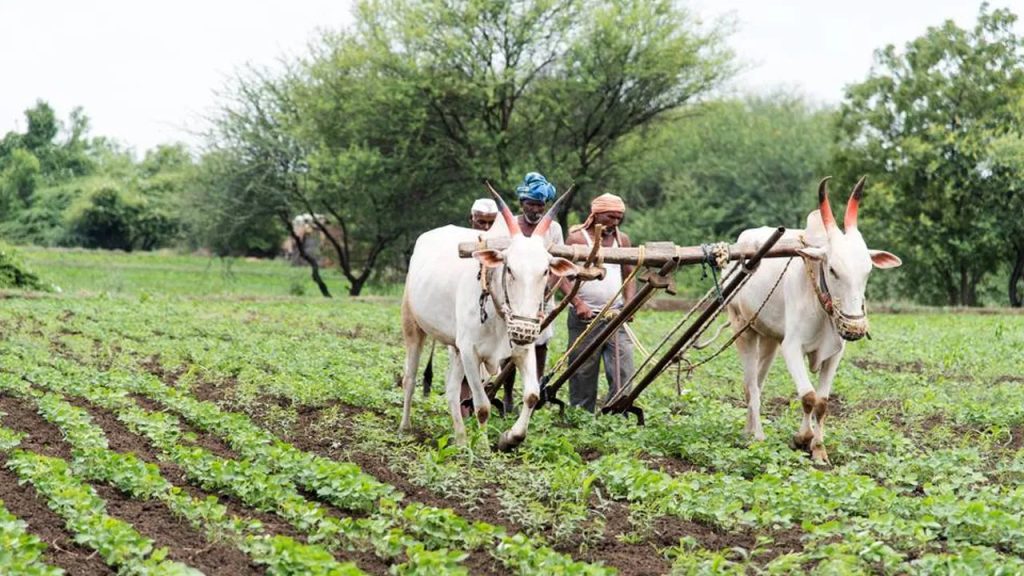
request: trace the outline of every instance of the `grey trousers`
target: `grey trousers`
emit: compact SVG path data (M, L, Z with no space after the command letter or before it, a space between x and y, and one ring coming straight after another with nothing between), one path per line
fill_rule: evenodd
M606 378L609 384L609 391L605 401L617 392L620 386L624 385L633 374L634 368L632 343L624 329L620 328L609 340L581 365L580 369L570 376L569 386L570 404L595 413L598 391L599 366L603 357ZM579 319L574 309L570 308L567 321L569 346L586 329L588 322ZM569 362L573 362L577 356L598 334L607 320L602 320L570 355Z

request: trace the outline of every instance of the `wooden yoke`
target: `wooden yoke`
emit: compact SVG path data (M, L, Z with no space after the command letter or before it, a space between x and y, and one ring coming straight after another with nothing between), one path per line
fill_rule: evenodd
M680 246L665 242L645 243L644 265L653 268L659 268L671 260L679 266L699 264L707 260L703 246ZM639 247L601 247L598 256L598 262L636 265L639 260ZM506 238L492 238L479 242L464 242L459 244L459 255L463 258L471 257L473 252L484 248L503 249L508 247L510 240ZM798 240L780 240L762 256L766 258L777 258L798 256L797 250L806 246ZM584 262L589 254L577 250L571 245L552 245L547 249L551 255L565 258L575 262ZM759 251L760 245L736 243L728 246L729 261L749 259Z

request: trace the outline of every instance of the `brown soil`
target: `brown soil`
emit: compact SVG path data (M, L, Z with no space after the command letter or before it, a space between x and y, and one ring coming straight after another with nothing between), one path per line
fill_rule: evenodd
M246 556L236 549L225 544L210 544L203 536L184 521L176 518L160 501L137 501L113 488L101 485L93 485L98 494L105 500L108 514L129 523L141 534L153 540L156 547L168 546L170 559L188 564L210 574L261 574L261 570L251 563ZM61 431L32 410L27 401L5 396L0 399L0 408L9 415L3 419L5 426L21 431L30 431L31 435L22 441L22 448L38 453L67 460L71 458L70 446L63 440ZM110 443L112 449L116 450L126 447L122 437ZM81 407L83 402L71 402ZM101 420L93 414L94 421Z
M69 398L69 402L88 410L95 424L101 428L107 437L109 448L119 452L131 452L144 461L157 465L163 477L171 483L183 489L195 498L204 499L211 494L187 483L186 473L175 464L161 459L145 438L131 432L108 411L83 400ZM259 520L267 533L287 535L297 540L304 541L304 536L299 533L289 524L275 515L261 512L248 508L240 501L232 496L216 495L220 504L226 506L231 514L243 518Z
M129 523L142 535L153 540L156 547L165 547L169 549L168 558L194 567L208 574L260 574L265 573L239 550L226 543L212 543L185 521L174 516L163 503L155 500L145 501L137 500L109 486L97 485L95 489L106 502L108 514Z
M6 414L2 419L3 426L16 431L29 433L22 440L20 445L22 449L47 456L70 460L71 456L71 450L69 445L63 441L63 436L59 429L45 420L36 411L32 401L0 394L0 411Z
M1011 440L1005 447L1006 450L1012 453L1024 448L1024 426L1019 425L1013 427L1010 432Z
M702 467L678 458L666 456L658 456L647 454L640 458L651 468L675 476L688 472L698 471L699 472L705 469Z
M721 534L702 524L670 518L659 518L651 537L639 544L627 544L615 537L633 530L628 520L628 506L613 502L611 511L607 513L604 537L581 554L577 550L559 546L559 551L588 562L600 562L618 568L621 574L632 576L667 573L671 567L668 561L659 554L658 549L676 545L681 536L691 536L716 548L730 548L740 542L753 546L753 536ZM455 502L430 490L413 484L404 476L388 467L387 456L345 451L345 447L336 445L336 437L326 438L315 432L322 408L305 406L297 408L298 422L289 439L297 448L335 459L349 461L358 465L367 473L405 493L407 501L413 501L441 508L451 508L463 518L473 521L483 521L504 527L509 534L522 529L505 518L497 497L498 486L488 487L489 493L474 507ZM477 551L465 563L473 572L508 573L489 554ZM205 401L229 397L222 387L204 385L193 388L192 392ZM658 458L655 463L667 471L679 472L698 468L674 458ZM601 457L599 450L586 450L579 453L586 462ZM355 415L362 411L358 408L341 404L331 404L347 414Z
M560 547L560 551L580 560L603 563L618 568L621 574L632 576L667 573L671 568L670 562L659 554L660 549L677 545L682 536L694 537L704 547L717 550L738 547L753 549L757 535L751 532L727 533L706 525L670 517L661 517L655 521L650 535L640 544L623 543L617 536L635 531L629 521L629 509L626 504L613 502L607 513L603 538L583 552ZM388 467L387 455L347 451L345 446L337 443L338 435L326 438L316 432L320 415L327 407L295 406L298 420L288 440L300 449L338 460L353 462L368 474L399 489L406 495L406 500L442 508L450 508L469 521L483 521L504 527L508 533L518 532L522 528L502 516L503 512L497 498L498 486L488 487L488 494L472 507L411 483L406 477ZM192 392L198 399L231 405L230 386L202 383L192 387ZM802 549L799 539L801 531L797 529L792 534L784 531L771 534L776 538L776 545L762 554L769 560L780 554ZM474 573L508 573L489 553L476 551L464 563ZM645 459L655 468L674 474L701 469L695 465L675 458L650 456ZM361 408L332 402L329 406L351 416L364 412ZM582 450L579 455L587 462L602 455L598 450ZM258 421L263 411L257 406L247 406L246 410ZM256 403L280 404L278 398L259 398Z
M1018 375L1002 375L995 379L994 384L1011 383L1024 383L1024 376Z
M873 360L865 358L857 358L852 361L853 365L863 370L872 371L919 374L924 373L926 368L923 362L919 360L904 362L889 362Z

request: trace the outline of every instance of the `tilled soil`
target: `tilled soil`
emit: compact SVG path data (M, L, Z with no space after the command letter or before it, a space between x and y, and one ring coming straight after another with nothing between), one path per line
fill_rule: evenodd
M92 485L99 496L105 501L107 514L131 524L138 533L154 541L155 548L168 547L168 559L184 563L210 574L262 574L263 572L238 550L225 543L212 543L185 521L177 518L159 501L144 501L136 500L114 488L103 485ZM45 455L70 459L70 447L64 440L59 430L33 411L28 401L4 396L0 402L0 409L9 414L3 422L6 427L21 431L28 431L31 435L21 444L24 449ZM54 515L58 522L63 522Z

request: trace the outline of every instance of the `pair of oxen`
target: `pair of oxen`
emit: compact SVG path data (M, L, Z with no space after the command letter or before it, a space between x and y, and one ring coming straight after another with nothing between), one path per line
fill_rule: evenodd
M511 358L523 380L523 401L517 421L499 437L498 448L511 449L525 440L530 416L539 399L540 390L533 346L543 315L544 294L550 276L573 275L578 269L571 261L548 254L543 238L562 201L558 199L530 237L523 235L507 205L495 194L502 216L484 237L510 237L507 249L478 249L471 258L459 258L458 243L478 241L480 231L450 225L426 232L418 238L409 266L402 305L402 324L406 353L403 379L404 403L401 430L408 430L417 369L427 336L449 346L450 360L446 378L446 395L454 426L456 443L466 442L460 395L463 377L469 382L478 422L486 424L491 406L483 385L484 371L496 375L503 360ZM803 420L793 444L809 452L815 462L829 462L822 438L831 386L847 342L867 335L868 323L865 308L865 287L872 268L894 268L902 262L890 252L868 249L857 227L858 208L863 192L863 177L854 187L847 204L843 231L838 228L829 203L827 177L818 188L819 208L808 215L806 229L788 229L782 239L797 239L805 245L794 260L765 259L727 308L733 330L744 330L736 342L743 369L748 412L745 430L754 440L765 440L760 418L760 399L767 373L779 350L793 379L803 408ZM776 229L767 227L743 231L738 242L760 244ZM818 376L818 387L813 386L804 359Z

